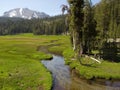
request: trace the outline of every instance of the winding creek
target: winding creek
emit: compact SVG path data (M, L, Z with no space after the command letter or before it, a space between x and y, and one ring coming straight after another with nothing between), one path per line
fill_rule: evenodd
M106 81L106 83L104 85L95 83L94 81L90 81L89 83L85 80L80 79L76 78L75 74L74 76L69 67L70 66L65 65L64 58L60 56L54 55L53 54L53 59L49 61L47 60L43 60L42 62L48 70L50 70L52 74L53 78L53 89L51 90L120 90L120 82L116 82L118 81L114 82Z

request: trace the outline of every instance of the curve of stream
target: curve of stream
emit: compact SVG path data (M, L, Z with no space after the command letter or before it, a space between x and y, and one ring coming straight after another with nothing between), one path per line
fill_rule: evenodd
M120 90L120 82L116 82L118 81L114 82L106 81L107 82L103 85L99 84L97 84L93 81L90 83L89 83L84 80L79 79L79 80L73 75L72 74L68 65L65 65L64 58L60 56L54 55L53 54L53 59L49 61L47 60L43 60L42 62L49 71L50 69L51 74L52 72L53 80L53 89L51 90Z

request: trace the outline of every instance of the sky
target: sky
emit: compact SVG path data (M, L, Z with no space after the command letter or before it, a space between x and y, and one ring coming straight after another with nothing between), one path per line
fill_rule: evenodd
M1 0L0 5L0 16L2 16L4 12L8 11L15 8L28 8L32 10L34 10L40 12L44 12L49 15L51 16L55 16L56 15L61 14L61 10L60 6L63 4L68 5L67 0ZM101 0L92 0L93 5L94 4L99 2Z

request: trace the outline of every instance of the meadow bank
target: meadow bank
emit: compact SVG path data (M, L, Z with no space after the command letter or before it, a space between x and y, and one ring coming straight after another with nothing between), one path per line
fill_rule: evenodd
M38 49L39 46L47 47L50 53L61 54L64 56L66 64L67 64L73 69L77 70L79 76L82 76L86 78L87 79L93 79L97 78L110 80L113 79L120 79L120 67L119 69L120 63L110 62L104 60L103 59L101 64L97 63L92 60L88 58L81 58L81 60L82 64L80 64L79 60L75 60L74 57L75 54L74 53L71 47L69 36L60 35L56 36L55 35L51 36L52 35L46 36L47 35L39 36L35 36L32 34L18 34L20 35L16 35L10 36L12 35L4 36L0 36L0 89L3 90L14 90L18 89L22 90L29 89L35 90L37 89L50 90L52 86L52 77L50 72L41 64L40 60L53 58L52 57L52 56L48 54L46 54Z

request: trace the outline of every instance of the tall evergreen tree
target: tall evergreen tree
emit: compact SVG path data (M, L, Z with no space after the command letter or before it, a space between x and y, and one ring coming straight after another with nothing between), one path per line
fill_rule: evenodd
M70 7L70 22L69 27L71 34L73 46L73 48L77 54L77 55L81 56L83 52L83 46L82 42L83 32L82 30L83 26L84 12L83 14L84 0L68 0Z
M83 45L84 49L83 47L83 53L85 53L86 55L86 53L90 54L92 49L94 46L93 42L95 41L96 33L97 35L96 28L96 21L94 19L93 10L91 0L85 0L84 15L84 20L83 35Z
M95 18L97 22L97 29L99 32L99 43L100 47L99 48L103 57L103 58L112 59L112 58L114 59L117 55L117 48L116 39L119 38L120 34L120 26L119 28L120 24L119 22L120 10L120 1L118 0L101 0L101 1L97 6L96 4L95 14Z

